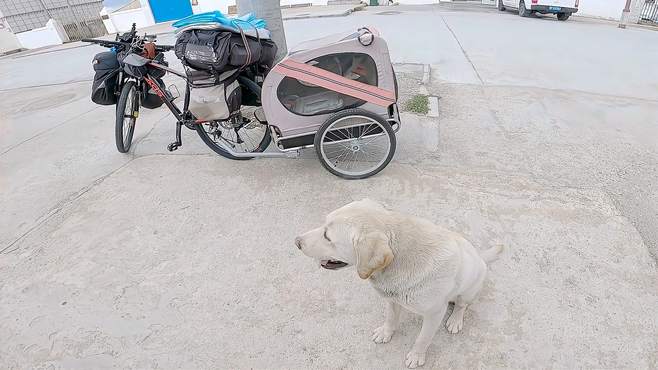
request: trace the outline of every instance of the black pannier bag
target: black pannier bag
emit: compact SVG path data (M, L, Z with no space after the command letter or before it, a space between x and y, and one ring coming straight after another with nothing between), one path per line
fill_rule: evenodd
M164 77L167 72L165 70L154 67L149 65L148 67L147 65L148 70L148 74L152 77L158 79ZM164 54L159 52L153 60L155 62L168 68L169 64L164 58Z
M193 29L182 32L177 38L175 46L175 54L185 65L198 70L204 70L222 72L228 63L230 42L232 33L223 31L209 30Z
M141 106L142 106L148 109L154 109L158 108L164 104L164 102L147 83L143 84L145 91L143 92L141 102ZM148 65L148 73L151 77L155 78L159 85L160 86L164 86L162 78L166 74L166 70L159 69ZM169 66L168 62L164 61L164 54L160 53L153 59L160 64L165 66Z
M95 103L101 105L112 105L117 103L118 98L117 93L117 89L119 85L119 80L118 82L120 67L116 53L110 51L97 54L93 60L93 66L95 73L92 86L91 100Z
M143 85L145 90L142 94L140 105L145 108L150 109L154 109L158 108L164 104L164 102L155 92L148 84L144 83ZM164 86L163 82L160 78L156 78L157 82L158 82L159 86Z
M268 39L260 39L234 32L219 30L190 29L182 32L178 35L175 48L176 55L185 65L197 70L218 72L219 73L238 67L243 67L256 64L272 67L277 50L276 44ZM245 46L245 39L248 47Z
M141 102L141 106L142 106L148 109L154 109L158 108L164 104L164 102L147 83L143 84L145 90L142 94ZM151 66L147 66L148 73L151 77L155 78L159 85L160 86L164 86L162 78L166 74L166 70L159 69ZM164 60L164 54L160 53L153 60L158 63L165 66L169 66L168 62Z

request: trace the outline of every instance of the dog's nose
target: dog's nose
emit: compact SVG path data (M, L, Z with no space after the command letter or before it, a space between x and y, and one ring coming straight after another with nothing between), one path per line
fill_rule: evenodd
M295 244L300 251L302 248L302 242L301 238L297 237L296 239L295 237Z

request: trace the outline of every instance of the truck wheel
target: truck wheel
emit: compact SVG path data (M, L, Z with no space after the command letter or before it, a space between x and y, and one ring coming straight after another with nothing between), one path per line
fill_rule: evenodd
M530 16L531 12L527 9L525 5L524 0L520 0L519 5L518 12L519 16L523 17L527 17Z
M560 21L565 21L570 17L570 13L558 13L557 15L557 19Z

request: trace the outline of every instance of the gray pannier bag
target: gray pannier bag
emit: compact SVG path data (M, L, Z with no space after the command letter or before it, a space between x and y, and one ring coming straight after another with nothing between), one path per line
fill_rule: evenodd
M203 71L189 71L188 76L190 83L190 98L189 109L196 118L203 121L224 120L229 119L231 115L240 110L241 104L241 88L236 78L226 77L226 75L235 76L235 71L229 71L219 76Z

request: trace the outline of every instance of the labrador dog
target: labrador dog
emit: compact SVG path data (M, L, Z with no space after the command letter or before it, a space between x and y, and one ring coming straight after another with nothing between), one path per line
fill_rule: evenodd
M446 323L447 330L451 333L457 333L462 329L465 310L481 289L487 273L487 262L494 261L503 250L502 246L496 246L480 253L462 236L423 219L387 210L375 201L365 199L347 205L329 214L323 226L309 231L296 238L295 245L307 256L316 259L323 268L333 271L354 265L360 278L368 280L374 288L386 301L386 317L384 323L373 331L372 340L376 343L388 343L398 326L401 307L423 317L422 328L411 350L406 356L406 367L414 368L424 365L427 350L441 324L450 302L454 302L454 309Z

